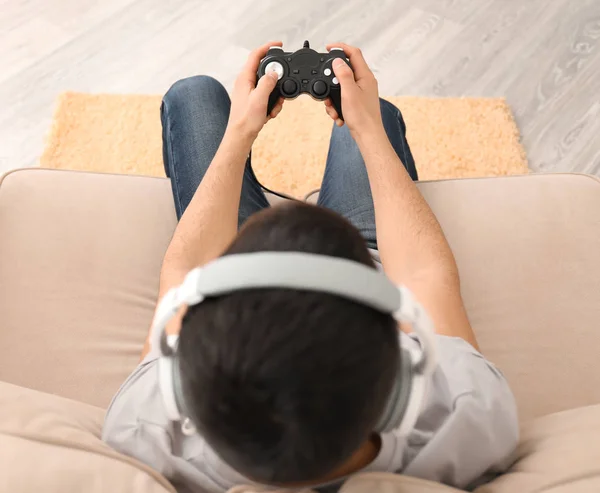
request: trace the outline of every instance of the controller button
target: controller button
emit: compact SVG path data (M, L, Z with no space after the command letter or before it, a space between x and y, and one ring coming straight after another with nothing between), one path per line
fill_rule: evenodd
M307 85L309 81L308 79L304 79L303 78L302 83L306 85L306 83Z
M326 68L324 71L324 75L326 76L330 76L332 72L333 71L329 68Z
M293 69L293 74L299 74L299 69Z
M313 75L317 75L318 73L318 71L313 69L312 71L311 69L311 74Z
M333 84L337 85L338 83L338 81L337 77L333 77L332 82Z
M318 81L315 81L312 87L313 91L315 95L320 96L324 95L327 91L327 86L325 82L320 80L316 80Z
M282 92L286 95L292 95L296 93L297 87L297 83L292 79L287 79L287 80L283 82L282 88Z
M275 72L277 75L279 81L283 76L284 70L282 65L278 62L274 61L269 63L268 63L265 68L265 74L272 73L270 72Z
M282 47L276 46L271 46L270 45L269 50L278 50L283 51Z
M330 52L333 51L343 51L343 49L339 47L334 47L329 50Z

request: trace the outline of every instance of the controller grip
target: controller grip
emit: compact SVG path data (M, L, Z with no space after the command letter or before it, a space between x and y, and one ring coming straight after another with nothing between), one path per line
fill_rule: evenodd
M340 119L344 120L342 111L341 92L338 88L337 90L331 90L329 97L330 97L332 104L333 107L336 111Z
M281 96L280 93L278 86L276 86L269 96L267 108L267 116L270 114L273 109L277 104Z

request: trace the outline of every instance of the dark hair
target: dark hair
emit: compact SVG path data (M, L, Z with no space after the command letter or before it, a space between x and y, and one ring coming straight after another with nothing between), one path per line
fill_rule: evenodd
M179 346L179 361L185 401L193 420L204 438L224 461L239 472L257 481L280 483L317 480L332 472L350 458L369 437L384 407L398 368L400 356L396 321L391 316L338 296L308 291L284 289L248 289L207 300L189 309L183 321ZM363 238L347 220L327 209L292 201L256 214L246 223L224 255L262 251L300 251L350 259L375 268Z

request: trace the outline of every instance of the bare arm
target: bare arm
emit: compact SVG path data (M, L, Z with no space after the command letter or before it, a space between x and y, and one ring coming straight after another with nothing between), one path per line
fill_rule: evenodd
M374 203L378 247L384 270L390 279L397 283L406 285L423 305L434 321L437 334L461 337L477 348L477 342L469 322L460 293L460 280L455 260L448 243L434 214L403 166L388 139L381 120L377 82L358 49L338 43L349 57L355 74L343 62L333 69L340 82L342 90L342 104L347 125L358 145L366 165ZM336 120L338 115L328 106L328 113Z
M180 284L189 271L220 256L237 234L239 205L245 164L253 142L268 119L266 115L268 99L277 81L276 75L262 77L255 89L257 67L270 46L281 45L281 42L269 42L251 53L235 84L229 121L224 137L204 177L179 222L164 257L160 275L159 300L172 288ZM179 332L181 314L167 328L169 333ZM281 110L284 101L280 101L268 118L275 117ZM142 352L142 358L147 354L150 348L149 336Z
M161 271L159 298L171 288L181 283L184 277L190 270L219 256L233 239L237 233L238 213L243 173L246 160L252 143L251 139L232 129L228 128L209 168L177 226L164 258Z
M403 166L383 130L377 134L360 136L358 143L366 164L374 202L378 245L380 255L385 272L395 282L405 284L425 307L432 318L439 334L461 337L477 348L477 342L468 320L461 296L458 270L452 253L437 219Z

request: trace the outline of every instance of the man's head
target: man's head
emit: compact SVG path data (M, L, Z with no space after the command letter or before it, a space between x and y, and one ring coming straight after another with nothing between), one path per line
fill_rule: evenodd
M184 395L194 423L211 446L231 467L257 481L283 483L319 480L344 464L368 438L383 410L399 364L397 325L392 316L337 296L316 292L275 288L243 290L208 300L189 309L183 321L178 352ZM252 217L244 226L224 255L264 251L296 251L346 258L375 268L365 243L357 230L345 219L326 209L295 202L266 210Z

